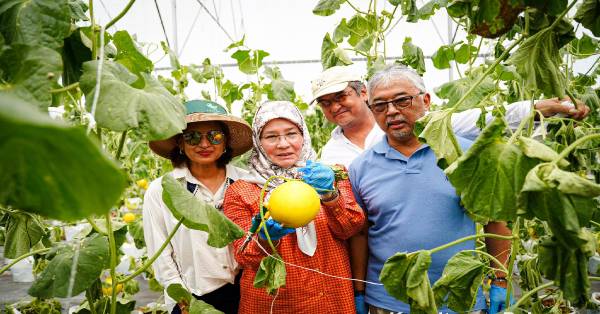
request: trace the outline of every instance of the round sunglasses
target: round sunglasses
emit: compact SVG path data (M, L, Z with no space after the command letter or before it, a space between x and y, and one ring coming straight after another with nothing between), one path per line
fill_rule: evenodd
M191 131L183 133L182 137L185 142L189 145L194 146L199 144L205 135L210 144L216 145L221 144L225 140L225 136L224 132L217 130L212 130L204 133L197 131Z

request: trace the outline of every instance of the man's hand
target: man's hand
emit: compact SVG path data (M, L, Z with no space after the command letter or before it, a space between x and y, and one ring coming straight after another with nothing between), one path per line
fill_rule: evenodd
M493 314L500 313L507 309L507 307L505 303L506 299L507 289L499 286L493 283L492 283L490 287L490 292L489 290L490 298L490 306L488 312L489 314ZM510 303L513 305L514 301L511 294L510 299Z
M577 99L577 108L573 105L569 98L560 99L556 98L540 100L535 103L535 109L541 113L545 117L549 117L553 116L557 114L563 114L564 116L578 120L585 118L590 112L590 108L581 101Z

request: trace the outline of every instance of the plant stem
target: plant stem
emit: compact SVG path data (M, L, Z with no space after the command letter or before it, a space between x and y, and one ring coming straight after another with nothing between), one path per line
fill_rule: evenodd
M105 29L107 29L112 26L126 14L129 10L135 1L136 0L130 0L129 2L123 10L113 19L107 24L106 23Z
M568 96L573 104L575 108L575 109L579 109L577 104L576 99L572 93L567 89L565 89L565 92Z
M432 254L448 248L455 245L468 241L483 237L498 239L505 240L512 240L514 236L504 236L491 233L482 233L461 238L456 240L429 250Z
M106 225L108 238L109 242L110 260L110 274L112 282L111 281L112 293L110 303L111 307L110 308L110 314L116 314L116 304L117 306L116 297L117 292L116 285L117 287L116 272L117 256L115 239L113 234L112 225L111 212L109 211L106 215Z
M346 3L353 9L358 13L367 15L367 13L360 10L356 7L348 0L346 0Z
M118 281L119 284L123 284L129 280L133 279L144 271L153 264L153 263L160 255L169 243L179 228L182 224L184 218L182 217L178 222L173 229L169 234L164 242L151 258L146 261L143 265L131 274L123 279Z
M508 311L514 312L519 306L527 301L532 295L537 293L539 291L550 287L555 283L552 281L548 282L535 288L531 290L525 294L512 306L510 308Z
M512 281L514 264L519 248L520 243L518 235L519 235L519 231L522 218L518 217L513 226L512 230L512 234L513 238L512 243L508 265L508 272L506 273L507 279L506 277L507 283L507 290L506 295L505 304L510 304L510 298L512 290Z
M106 232L101 230L97 225L91 218L87 217L86 219L87 221L92 227L96 232L102 235L106 235Z
M562 19L577 2L577 0L573 0L568 6L555 20L548 28L548 30L551 30L559 24Z
M4 273L4 272L17 263L23 259L36 254L42 254L46 253L51 249L49 248L44 248L34 251L30 252L20 256L13 260L7 265L1 268L0 269L0 274Z
M533 98L531 101L531 108L529 116L526 118L522 119L519 125L516 130L509 139L508 144L512 144L513 143L524 128L526 124L530 122L531 118L531 116L535 115L534 102Z
M494 71L496 66L502 61L506 58L511 50L522 42L526 38L523 36L516 41L508 47L482 75L478 79L457 102L452 108L458 108L470 95L481 83L488 75Z
M85 295L90 309L90 313L92 314L96 314L96 311L93 300L92 299L90 294L86 292Z
M90 13L91 29L91 38L90 38L92 42L92 60L96 60L97 54L96 40L95 31L95 26L96 26L95 22L94 11L93 0L89 0L88 3L88 9Z
M61 88L55 89L50 90L50 93L58 93L70 90L78 87L79 86L79 82L76 82Z
M589 276L589 278L588 276L589 280L594 281L600 281L600 277L594 276Z
M473 253L481 254L489 258L502 268L500 270L502 271L507 272L509 271L506 268L497 258L490 254L484 251L476 250L464 250L460 252L475 252ZM496 268L491 268L494 269Z
M560 153L552 162L552 164L556 164L561 160L567 157L571 152L573 150L578 146L583 143L589 140L597 138L600 138L600 133L596 134L591 134L580 138L571 144L561 152Z
M126 137L127 131L128 130L124 131L123 130L120 140L119 145L117 151L115 155L115 160L119 160L123 149Z

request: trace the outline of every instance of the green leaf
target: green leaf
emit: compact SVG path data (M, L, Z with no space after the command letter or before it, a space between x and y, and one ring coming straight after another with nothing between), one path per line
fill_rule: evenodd
M137 220L133 222L128 224L128 231L132 238L133 238L134 242L136 248L141 249L145 247L145 241L143 231L143 225L141 220Z
M413 44L412 45L412 40L410 37L406 37L402 46L403 53L401 62L406 65L410 66L414 69L421 75L425 72L425 60L423 52L421 48Z
M432 61L434 66L438 69L446 69L450 68L450 61L454 60L454 51L452 46L442 45L432 56Z
M538 9L538 11L543 12L551 16L555 16L559 15L566 9L568 0L553 0L549 1L545 0L524 0L525 4L528 6L533 7Z
M525 7L522 0L481 0L471 4L471 9L468 16L471 22L470 33L477 34L483 37L490 38L496 38L510 31L513 26L516 22L519 15L524 9Z
M440 168L445 169L461 155L460 146L455 146L454 143L458 143L452 128L451 119L453 111L447 108L446 110L434 111L418 120L415 127L415 132L418 136L420 141L429 145L434 152L437 159L437 163Z
M232 43L223 51L226 52L230 50L235 48L244 46L245 37L245 33L240 41L234 42Z
M369 34L361 39L361 40L357 42L354 48L359 51L369 54L371 49L373 45L376 40L376 35L374 34Z
M134 88L130 84L136 81L137 77L129 72L125 67L117 63L109 61L104 61L101 77L100 91L95 118L98 125L118 132L122 132L133 128L138 129L146 140L154 140L165 139L181 132L186 127L184 118L185 112L184 108L180 102L149 74L141 73L145 85L143 89ZM85 94L87 107L91 107L95 93L96 75L98 68L98 61L90 61L83 64L84 73L81 78L80 87Z
M88 9L88 6L84 1L80 0L68 0L68 4L71 12L71 19L75 21L89 21L89 19L86 15L85 13Z
M558 153L542 143L530 138L521 136L518 139L517 143L522 151L526 156L548 162L553 160L558 157ZM562 158L558 164L562 167L566 167L569 166L569 162Z
M379 278L388 293L397 299L410 305L412 312L420 312L432 314L437 313L435 300L428 276L427 271L431 262L431 252L421 250L407 254L406 252L398 253L387 259L383 267Z
M345 0L319 0L319 1L316 6L312 9L313 14L321 16L329 16L333 14L339 9L341 4L345 2Z
M63 220L76 220L92 215L105 214L117 201L126 185L126 178L117 165L109 159L101 149L87 137L83 129L69 126L61 122L50 119L47 114L40 113L29 104L5 95L0 95L0 187L0 204L8 205L47 217Z
M467 44L462 44L458 49L454 51L455 58L456 62L457 62L461 64L466 64L472 59L477 57L477 48L471 45Z
M321 51L321 59L322 65L324 70L334 66L341 65L349 65L353 63L342 48L337 46L337 44L333 41L327 32L322 42Z
M62 84L66 86L79 81L83 71L82 67L84 62L92 60L92 54L91 49L86 46L82 41L82 34L81 29L76 29L69 37L64 39L64 46L62 52L62 60L64 69L62 79Z
M193 65L189 67L189 71L192 75L192 79L199 83L205 83L211 79L215 79L215 84L219 85L217 81L220 81L224 76L223 72L220 66L216 66L212 65L210 60L211 59L207 58L203 61L201 70L199 66Z
M117 31L113 36L113 41L117 49L117 55L114 60L125 66L130 72L139 76L142 73L150 73L154 68L153 63L144 55L137 48L136 44L127 31Z
M444 303L448 304L449 308L457 312L468 312L472 309L472 305L477 296L477 292L482 283L486 265L479 260L476 256L469 252L458 252L447 262L442 275L434 285L433 289L436 299L436 304L440 305Z
M278 67L265 67L265 74L271 81L271 88L267 95L269 100L283 100L292 101L295 99L294 84L293 82L283 79L280 71Z
M439 98L448 99L448 103L444 106L449 107L454 107L461 98L475 83L479 78L479 76L472 75L474 76L467 76L444 84L434 89L434 91ZM481 102L489 95L496 92L496 85L494 81L490 76L486 76L483 80L456 109L462 111L482 106Z
M232 103L237 100L243 99L243 95L242 91L243 89L239 86L233 83L228 79L226 82L218 86L218 93L221 98L225 101L228 108L230 108Z
M417 14L420 18L418 19L427 20L432 16L434 15L436 10L440 9L442 7L446 7L448 0L431 0L426 3L420 8L419 9Z
M418 11L415 0L401 0L400 3L402 11L402 15L406 16L406 21L409 22L414 23L418 21L419 19L418 15ZM396 2L399 0L393 0L392 1Z
M8 212L7 215L8 215L5 227L6 237L4 244L4 257L14 259L22 255L29 253L31 248L41 240L45 233L43 224L38 217L25 212Z
M581 240L579 236L580 229L588 224L597 206L594 198L600 195L600 185L586 179L576 174L559 169L557 165L549 163L543 163L532 169L527 175L519 197L519 213L530 219L536 217L547 222L556 240L565 247L569 247L580 244Z
M538 247L539 260L538 264L541 271L545 278L552 280L562 291L565 298L574 303L573 306L581 306L587 302L590 291L590 284L588 276L588 260L594 253L596 243L593 235L588 231L582 230L579 236L579 241L580 245L576 246L572 244L566 247L561 244L553 238L547 237L542 239Z
M596 0L584 0L582 4L579 7L574 17L574 20L581 23L585 27L591 31L595 36L600 37L600 19L598 18L600 15L600 1Z
M571 41L569 44L572 48L571 52L573 53L575 58L586 58L593 54L596 54L600 48L600 41L585 34L581 38L577 38Z
M497 118L485 128L467 152L445 170L450 181L461 197L461 200L469 215L475 221L485 224L490 221L513 221L516 217L517 197L528 171L534 167L538 162L522 153L518 146L509 143L502 137L506 126L501 118Z
M349 36L351 35L351 31L347 24L346 18L343 18L336 28L335 29L333 33L333 41L337 43L338 43L342 42L344 38Z
M202 201L189 192L170 175L165 175L162 180L163 194L163 200L176 219L184 218L183 223L187 228L204 231L209 234L207 242L210 246L220 248L224 247L233 241L245 235L244 231L238 226L227 218L222 213L212 206Z
M163 52L169 56L170 64L172 68L176 70L181 68L181 65L177 56L175 52L170 49L166 42L161 41L161 46L163 50Z
M526 88L543 91L545 97L550 97L554 96L563 97L566 85L565 79L559 67L561 60L559 49L555 32L547 29L541 31L525 40L513 55L509 58L507 62L516 66L518 73L524 78Z
M519 284L522 290L528 291L533 289L539 286L543 283L540 272L539 267L538 258L529 258L525 259L521 259L518 263L518 267L520 278Z
M277 259L271 256L267 256L262 259L259 267L257 271L255 276L253 285L257 288L266 288L267 293L272 295L281 287L285 286L286 277L286 273L285 264L281 261L281 257L276 254Z
M71 245L67 245L58 249L55 255L44 270L30 288L28 292L31 296L42 298L62 297L60 298L75 296L87 289L99 276L109 259L109 251L107 238L96 234L81 241L76 241Z
M246 74L255 74L262 65L262 61L264 57L269 56L269 53L262 50L238 50L232 54L231 57L237 60L238 66L241 71Z
M0 31L4 36L8 43L15 44L22 44L45 47L52 49L59 49L63 44L63 39L70 34L71 26L71 19L70 8L67 0L32 0L28 1L23 1L18 5L12 6L10 10L1 16Z
M191 304L188 311L189 314L222 314L224 313L216 309L211 305L201 300L198 300L194 298L191 300Z
M184 302L189 305L192 299L193 299L192 294L179 283L174 283L176 284L170 284L167 288L167 295L178 303L180 303Z
M48 48L20 45L16 44L8 47L0 57L0 67L2 70L2 79L7 83L0 85L0 90L14 94L28 102L37 104L40 108L44 109L51 105L52 97L50 90L58 86L57 81L61 74L62 68L61 57L58 52Z

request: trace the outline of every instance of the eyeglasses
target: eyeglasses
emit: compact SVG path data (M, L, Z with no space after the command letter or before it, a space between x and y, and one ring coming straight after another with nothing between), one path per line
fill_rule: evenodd
M414 98L426 93L421 92L412 96L403 96L392 100L379 102L374 103L369 105L369 108L375 113L382 113L386 112L390 104L394 106L398 111L411 106Z
M216 145L221 144L225 139L225 135L223 131L217 130L211 130L204 134L200 132L196 131L191 131L183 133L182 137L185 142L189 145L193 146L197 145L201 142L203 137L205 136L210 144Z
M325 100L317 100L318 106L319 104L322 108L326 108L330 106L334 103L341 103L345 101L347 97L352 95L352 91L342 91L335 94L334 95L331 99Z
M292 132L282 135L271 135L265 136L261 138L266 144L273 145L277 144L282 136L286 141L287 143L294 142L302 138L301 134L297 132Z

